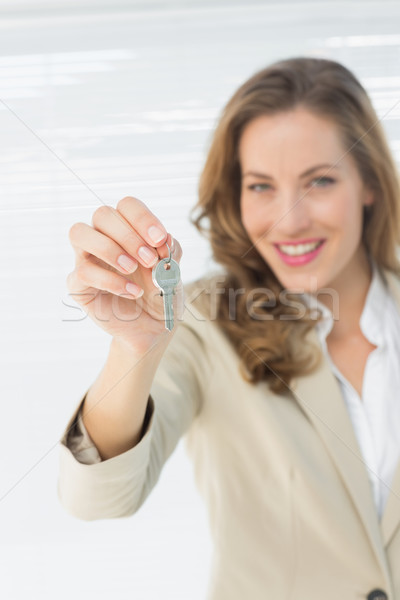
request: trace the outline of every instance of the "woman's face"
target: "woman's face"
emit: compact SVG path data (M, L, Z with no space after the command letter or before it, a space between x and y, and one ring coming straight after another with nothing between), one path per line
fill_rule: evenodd
M242 175L241 194L241 216L243 224L253 244L268 264L284 288L307 292L312 292L330 285L336 288L341 276L356 277L367 264L365 250L361 243L363 211L363 206L373 202L372 193L365 188L352 158L342 144L335 124L302 108L298 108L290 112L283 112L273 116L260 116L251 121L245 128L240 139L239 154Z

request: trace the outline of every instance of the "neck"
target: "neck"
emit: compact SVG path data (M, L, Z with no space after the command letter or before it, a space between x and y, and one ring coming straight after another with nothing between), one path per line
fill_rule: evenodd
M335 305L334 299L332 295L322 295L317 299L330 309L334 317L334 324L329 336L331 340L340 339L354 335L358 335L360 331L359 323L369 289L372 279L372 268L366 252L361 246L359 251L350 265L344 269L336 279L330 283L328 287L332 288L336 293L338 300Z

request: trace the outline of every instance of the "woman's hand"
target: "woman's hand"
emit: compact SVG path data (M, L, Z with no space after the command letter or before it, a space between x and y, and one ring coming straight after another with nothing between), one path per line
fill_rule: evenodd
M167 245L171 248L173 259L179 262L182 255L181 245L167 233L163 225L144 203L134 197L124 197L117 205L116 209L110 206L101 206L92 215L92 226L80 222L73 224L69 231L69 238L75 252L76 260L75 269L67 276L67 287L72 297L98 325L116 339L127 345L139 355L145 354L162 336L170 335L165 327L163 301L159 289L154 286L152 279L152 267L161 259L169 256ZM183 287L181 282L177 287L174 297L174 332L177 320L183 309ZM129 290L125 287L128 282L133 286Z

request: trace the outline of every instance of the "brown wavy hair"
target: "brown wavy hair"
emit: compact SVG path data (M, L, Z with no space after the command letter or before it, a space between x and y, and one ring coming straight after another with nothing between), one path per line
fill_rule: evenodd
M336 124L344 146L353 158L362 179L375 193L375 202L364 210L362 241L369 253L380 266L400 275L400 264L395 251L400 239L400 186L398 172L382 127L366 91L350 70L338 62L322 58L297 57L279 61L256 73L239 88L224 108L213 135L207 158L199 183L199 198L190 215L191 222L211 243L213 259L223 267L226 275L216 314L216 321L234 346L241 360L241 373L247 381L254 383L264 380L275 393L283 393L293 377L311 372L320 364L321 350L306 342L305 338L310 329L314 327L317 321L303 302L303 318L289 318L299 311L287 302L281 302L282 286L268 265L253 245L242 224L240 210L241 170L238 153L240 137L246 125L252 120L262 115L270 115L292 110L300 106L319 116L330 119ZM239 287L245 291L236 298L235 319L232 318L231 290ZM261 292L254 291L264 285L275 295L275 302ZM257 306L257 311L248 311L250 293ZM297 302L301 296L293 295Z

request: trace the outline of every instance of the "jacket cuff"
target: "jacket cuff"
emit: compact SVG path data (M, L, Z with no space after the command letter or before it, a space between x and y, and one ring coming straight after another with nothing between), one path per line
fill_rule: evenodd
M88 520L126 516L133 513L138 502L137 494L142 488L142 483L148 466L154 419L154 400L149 396L143 427L142 437L134 447L116 456L103 461L85 428L82 419L79 420L84 399L74 413L61 440L59 457L60 463L58 486L58 496L66 511L81 519ZM82 462L82 458L91 462Z

